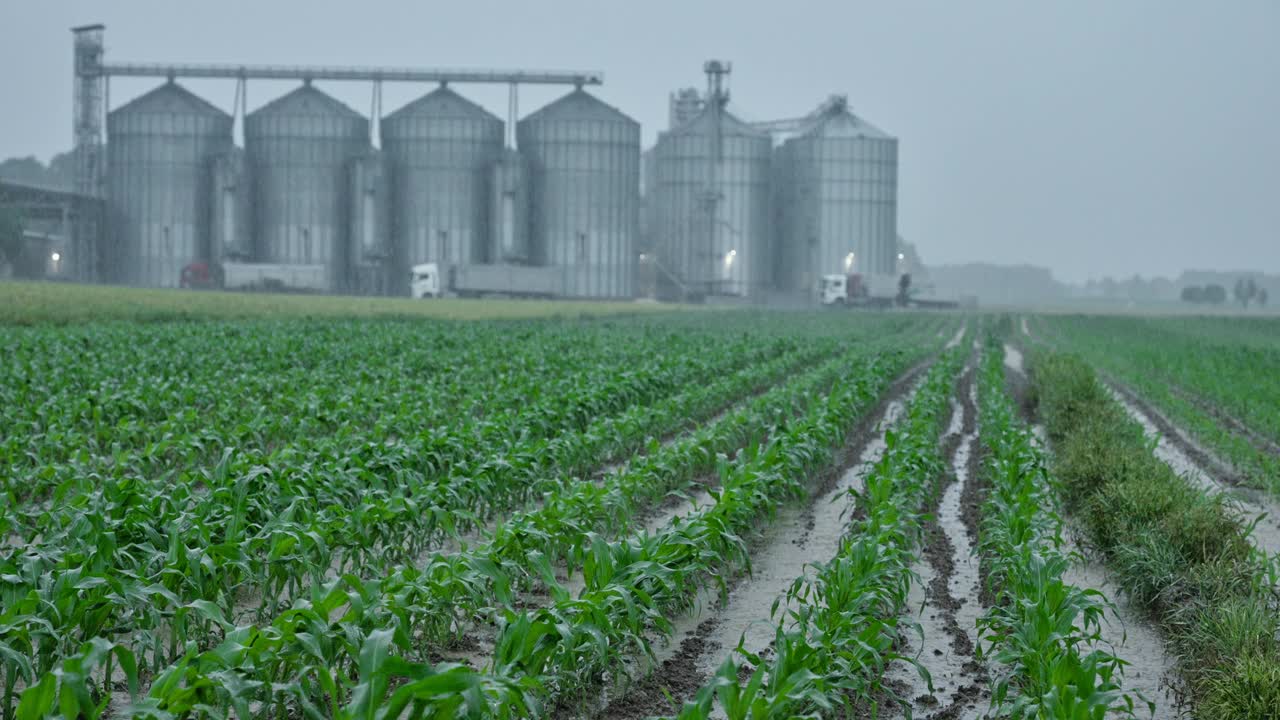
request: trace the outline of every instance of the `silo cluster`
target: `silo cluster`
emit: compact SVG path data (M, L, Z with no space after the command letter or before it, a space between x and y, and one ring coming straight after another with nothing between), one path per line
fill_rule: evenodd
M719 297L759 300L780 294L812 300L824 276L853 274L895 280L899 267L897 228L897 140L850 112L842 96L835 96L803 119L750 123L730 111L726 95L688 90L672 95L671 125L642 158L640 124L579 87L510 126L445 84L376 121L381 147L373 147L370 120L307 82L244 117L244 149L234 146L232 117L171 81L108 115L109 274L116 283L176 287L190 265L307 268L310 289L353 294L408 294L412 267L434 262L444 278L469 266L488 266L488 277L535 277L539 294L581 298L631 298L641 291L688 299Z
M897 282L897 140L852 114L841 97L802 119L772 123L748 124L714 102L694 103L688 92L673 95L673 127L659 134L655 147L646 154L646 247L655 253L660 291L670 297L724 296L757 300L778 295L813 301L822 276L856 274ZM779 126L785 126L790 138L774 136ZM700 109L690 118L691 107Z
M233 144L233 118L172 81L109 114L109 204L112 214L112 281L141 286L175 287L189 265L242 263L322 269L324 291L359 294L405 294L412 266L432 262L445 269L462 265L531 265L548 267L558 297L627 298L634 296L639 193L640 131L637 122L579 88L518 122L516 148L504 146L506 123L445 85L378 120L381 148L372 147L369 119L307 83L245 116L243 151Z

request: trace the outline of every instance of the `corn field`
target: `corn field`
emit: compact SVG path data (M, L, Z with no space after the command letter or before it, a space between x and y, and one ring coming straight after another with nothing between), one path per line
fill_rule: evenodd
M8 327L0 338L8 360L0 376L0 718L733 718L941 718L1280 717L1276 566L1260 522L1232 498L1182 478L1108 387L1126 362L1095 366L1070 350L1099 345L1089 320L912 314L726 312L448 321L419 318L271 317ZM1131 643L1123 620L1131 610L1157 641L1157 651ZM1253 453L1249 473L1267 473L1269 459Z

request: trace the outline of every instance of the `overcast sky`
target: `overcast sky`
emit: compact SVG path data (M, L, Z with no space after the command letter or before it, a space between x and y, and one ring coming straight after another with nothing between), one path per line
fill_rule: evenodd
M675 87L703 84L701 63L711 57L733 61L733 101L752 121L802 115L832 92L848 93L854 111L900 138L900 230L930 264L979 261L1046 265L1062 279L1177 273L1186 268L1280 270L1280 0L1175 1L1127 0L908 2L701 0L486 0L434 1L224 0L220 2L59 0L39 3L4 0L0 15L0 157L34 154L44 159L70 146L71 25L106 22L107 60L588 69L606 73L600 96L642 122L647 145L666 121L666 94ZM230 111L234 91L231 82L190 83L190 87ZM366 86L331 84L320 86L367 113L370 93ZM502 116L506 89L458 87ZM117 80L111 86L113 107L143 92L153 83ZM250 109L287 90L288 85L250 84ZM388 87L383 102L388 112L427 88ZM559 92L535 89L521 93L522 114L554 98Z

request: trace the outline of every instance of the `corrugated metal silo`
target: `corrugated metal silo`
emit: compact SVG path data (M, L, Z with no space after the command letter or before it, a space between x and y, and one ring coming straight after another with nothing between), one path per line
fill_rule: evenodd
M484 262L489 242L490 176L503 151L504 122L478 105L443 86L382 119L381 128L382 143L392 185L392 241L399 262L395 274L407 279L410 266L427 261L451 264Z
M178 287L182 268L192 262L210 260L211 168L214 157L232 150L232 117L179 85L171 82L153 90L110 113L107 120L108 144L108 216L113 247L106 253L108 280L146 287Z
M691 292L754 297L770 285L771 247L770 184L772 141L769 134L752 128L723 110L709 107L695 119L660 136L656 149L655 209L660 258Z
M529 186L528 167L523 156L514 150L506 149L501 158L493 167L491 186L490 246L486 254L486 261L492 263L528 263L531 258L529 243Z
M566 297L627 298L634 297L639 198L640 126L636 121L579 88L520 121L517 130L519 150L529 162L531 193L531 241L536 264L562 267Z
M351 161L369 152L369 121L336 99L307 84L249 114L245 120L245 143L253 190L253 219L258 259L269 263L326 265L330 291L348 290L350 250L348 176Z
M848 272L890 276L897 274L897 140L841 107L783 145L778 154L779 185L790 189L779 224L781 283L783 290L815 292L821 275Z

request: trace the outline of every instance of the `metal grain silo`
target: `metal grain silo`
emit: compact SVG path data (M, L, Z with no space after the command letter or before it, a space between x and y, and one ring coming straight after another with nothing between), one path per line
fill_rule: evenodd
M232 117L172 81L111 112L108 117L107 207L112 243L106 257L108 280L146 287L178 287L182 268L190 263L210 260L210 205L212 197L211 167L214 157L232 150Z
M625 298L634 297L639 199L640 126L636 121L579 88L520 121L517 130L519 150L529 163L531 194L531 241L535 264L561 267L566 297Z
M407 278L410 266L425 262L464 264L484 262L489 240L490 176L503 151L504 122L478 105L443 86L387 116L381 123L381 136L392 187L392 241L398 259L395 274Z
M348 290L350 245L348 182L350 162L369 151L369 121L332 97L307 84L247 115L244 127L245 141L253 192L253 225L255 232L257 259L269 263L325 266L330 291Z
M770 285L771 247L770 184L772 141L769 134L750 127L722 109L708 106L699 116L684 125L660 135L656 150L655 216L659 258L687 292L716 295L755 296Z
M779 224L779 253L783 290L815 292L821 275L853 272L881 276L897 275L897 140L852 114L841 105L778 150L778 183L790 189Z

